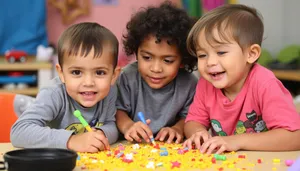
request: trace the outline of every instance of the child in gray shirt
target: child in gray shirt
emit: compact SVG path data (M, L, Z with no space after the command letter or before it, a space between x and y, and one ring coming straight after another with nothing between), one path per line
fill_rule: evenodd
M123 41L125 50L128 55L136 55L137 61L125 67L121 74L117 83L118 87L118 92L116 121L118 128L127 140L141 142L142 138L149 143L149 138L153 138L153 134L156 135L154 140L165 141L170 143L174 140L177 144L183 140L183 125L189 106L193 99L197 82L197 79L191 72L196 69L197 58L188 54L186 47L186 39L189 31L193 24L192 20L188 16L186 12L173 6L173 5L167 2L157 7L149 7L142 10L135 14L127 24L127 33L124 37ZM145 116L147 124L142 123L138 116L138 112L143 112Z
M59 63L56 67L59 77L55 79L55 85L42 89L37 96L35 102L28 107L21 115L13 126L11 132L11 141L14 146L28 148L46 147L59 148L66 148L81 152L95 152L110 148L109 144L114 143L118 137L118 131L115 122L115 103L117 96L117 89L113 86L120 72L120 68L117 67L118 55L118 40L111 31L96 23L79 23L68 28L61 36L58 42L58 59ZM93 131L87 132L83 126L73 114L75 110L81 111L82 115L89 124L93 127Z

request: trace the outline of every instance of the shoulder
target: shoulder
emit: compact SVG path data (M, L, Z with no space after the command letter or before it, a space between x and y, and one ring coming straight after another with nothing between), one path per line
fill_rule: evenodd
M117 85L120 87L118 88L126 86L127 87L136 87L138 83L141 79L139 78L140 76L138 69L137 62L132 62L134 63L129 64L125 67L123 68L121 73L118 79Z
M137 62L132 62L134 63L131 63L127 65L122 69L121 76L125 76L124 75L128 77L134 76L138 74L138 66Z
M57 99L62 98L67 95L65 85L62 83L58 77L55 78L51 80L51 85L46 86L42 88L39 92L37 96L37 100L39 98L52 98Z
M101 102L102 101L103 102L107 101L108 102L116 100L118 92L117 86L116 85L112 85L110 88L110 90L108 94L105 98L100 101Z
M275 76L273 72L270 70L258 64L254 64L254 65L248 76L248 81L251 87L254 88L256 87L259 88L263 87L268 86L269 83L274 82L280 82Z
M195 88L197 84L198 80L198 79L195 74L187 72L188 71L181 70L183 71L179 71L177 76L176 79L177 84L179 84L183 86L192 88L193 87Z

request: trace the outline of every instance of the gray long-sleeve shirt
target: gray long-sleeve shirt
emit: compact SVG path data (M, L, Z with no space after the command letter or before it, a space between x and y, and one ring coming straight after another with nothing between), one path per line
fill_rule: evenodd
M142 78L137 68L137 64L135 61L134 63L127 65L122 72L117 83L118 87L118 97L116 105L117 109L125 111L131 119L135 122L140 121L137 115L138 112L143 112L145 116L145 119L151 119L151 122L149 126L153 133L156 134L163 127L171 126L175 125L179 118L185 118L187 114L189 106L193 99L196 87L197 82L197 78L194 74L183 71L179 71L178 74L174 80L164 87L160 89L152 89Z
M117 96L117 90L115 86L111 87L110 91L107 97L106 97L91 108L85 108L80 105L68 95L64 84L57 80L53 86L42 89L37 96L35 102L28 107L25 112L21 114L11 130L11 142L15 147L34 148L42 147L59 148L67 148L67 141L73 133L82 133L86 130L79 121L73 114L74 110L80 110L85 119L91 126L102 130L108 139L110 144L116 142L118 135L118 131L115 122L115 114L116 112L115 103Z

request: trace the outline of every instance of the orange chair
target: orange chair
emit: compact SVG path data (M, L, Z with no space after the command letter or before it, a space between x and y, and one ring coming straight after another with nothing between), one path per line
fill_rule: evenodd
M17 115L14 110L14 101L16 94L10 93L0 93L0 109L1 113L0 126L1 131L0 136L0 142L10 142L10 133L11 127L13 124L17 119Z

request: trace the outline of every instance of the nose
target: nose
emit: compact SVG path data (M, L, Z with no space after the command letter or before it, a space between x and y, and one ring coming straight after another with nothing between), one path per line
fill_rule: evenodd
M211 55L207 57L207 66L209 67L217 65L218 61L218 57L215 55Z
M150 67L151 72L158 73L162 72L163 71L162 67L160 63L160 61L153 61L153 62Z
M86 75L84 79L84 86L94 86L95 85L95 81L93 77L93 76L90 75Z

